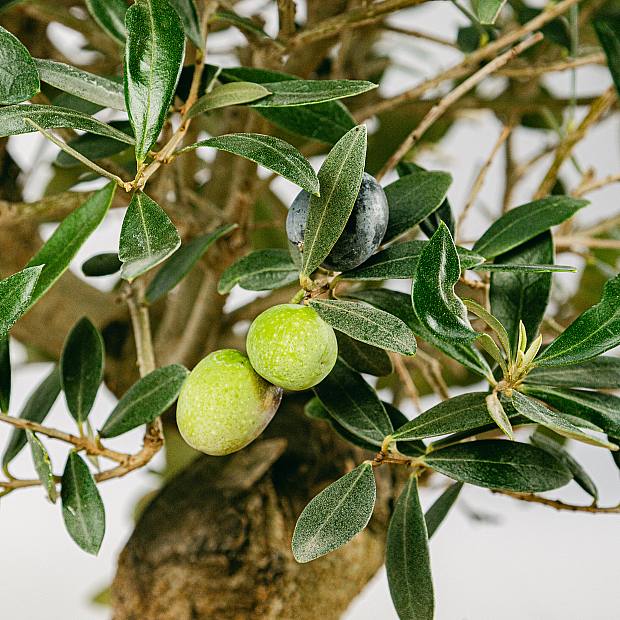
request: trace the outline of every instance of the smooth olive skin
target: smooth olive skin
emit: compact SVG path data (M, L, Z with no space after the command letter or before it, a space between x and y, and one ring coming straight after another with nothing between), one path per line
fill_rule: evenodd
M346 271L363 263L377 250L387 230L389 211L386 195L379 183L371 175L364 173L359 193L351 214L340 237L321 266L333 271ZM286 229L290 250L294 260L300 263L299 248L303 241L309 208L310 194L303 189L295 198L288 212L286 223Z
M268 383L254 371L246 355L234 349L224 349L209 354L193 369L182 387L177 404L177 424L182 437L190 446L209 455L220 456L240 450L259 436L276 413L282 397L283 390Z
M321 319L314 309L308 306L293 304L281 304L270 308L259 315L251 325L247 336L246 347L251 364L258 374L271 383L288 390L296 391L308 389L323 380L332 369L336 361L338 352L337 341L333 328Z

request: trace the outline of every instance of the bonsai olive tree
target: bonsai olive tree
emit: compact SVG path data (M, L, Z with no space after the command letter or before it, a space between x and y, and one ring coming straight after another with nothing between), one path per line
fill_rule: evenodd
M401 11L422 4L422 0L273 0L259 3L251 17L230 0L55 0L0 2L0 122L2 179L0 183L0 425L7 434L0 494L19 503L19 489L39 485L50 501L58 501L69 536L86 552L96 554L105 540L105 511L97 486L147 466L161 449L167 457L163 488L145 509L120 559L111 595L116 619L338 618L385 560L394 607L402 620L431 620L435 611L428 543L466 484L562 510L620 514L620 506L599 506L595 482L572 455L567 440L584 442L619 459L620 419L620 359L604 354L620 344L620 295L618 219L603 217L594 227L580 229L573 219L596 189L620 181L620 175L602 177L572 150L601 121L615 112L620 81L620 20L615 2L564 0L538 10L519 0L453 0L469 24L437 36L403 26ZM450 171L422 169L419 154L442 141L463 110L489 110L504 126L491 153L471 152L485 161L464 205L449 203ZM376 45L386 33L461 52L456 64L390 98L377 89L395 59ZM7 144L18 147L22 134L37 132L58 148L48 184L37 202L23 202L24 180ZM19 412L10 407L11 341L57 363ZM615 86L589 97L558 97L545 87L545 76L590 64L608 64ZM463 223L474 209L491 165L500 152L506 161L503 204L491 205L493 216L472 240L463 239ZM109 251L81 264L82 278L67 270L76 254L113 208L126 209L119 238L108 238ZM83 65L66 57L49 27L58 23L82 35ZM547 136L543 150L525 162L515 154L513 136L526 127ZM102 381L119 399L101 429L89 424L89 414ZM569 272L583 284L572 298L547 308L555 272ZM529 203L515 205L514 190L542 161L545 169ZM538 493L561 488L573 479L590 498L573 505ZM424 514L418 492L430 475L445 482L445 491ZM117 452L113 439L140 426L145 440L131 453ZM32 451L33 477L14 478L10 463L23 448ZM47 427L45 417L58 397L66 401L66 427ZM234 288L267 292L232 310L224 302ZM301 188L292 205L284 204L273 186L279 176ZM45 448L50 439L67 444L66 463L52 463ZM585 269L556 264L557 250L587 259ZM501 76L500 93L490 99L477 87L490 76ZM225 32L216 45L236 61L213 63L213 33ZM117 283L110 293L95 287L95 277L115 274ZM38 230L46 221L59 224L44 244ZM245 44L220 48L234 31L243 33ZM437 404L421 411L419 396L432 393ZM565 170L574 165L581 179L566 184ZM403 402L418 412L410 420L398 408Z

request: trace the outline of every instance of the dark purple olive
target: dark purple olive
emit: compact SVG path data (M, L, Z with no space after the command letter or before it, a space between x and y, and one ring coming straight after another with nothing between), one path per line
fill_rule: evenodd
M364 173L357 199L343 232L322 265L332 271L346 271L363 263L377 250L386 232L389 214L387 199L382 187L371 175ZM299 250L302 245L309 210L310 194L302 190L294 200L288 212L286 228L291 254L296 262L300 263Z

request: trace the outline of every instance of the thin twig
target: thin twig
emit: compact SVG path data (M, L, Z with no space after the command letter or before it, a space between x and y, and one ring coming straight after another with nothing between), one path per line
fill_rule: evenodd
M390 356L407 395L411 400L416 408L417 412L421 412L422 408L419 393L411 376L400 354L395 353L391 353Z
M569 504L559 500L554 500L528 493L523 493L500 490L492 490L493 493L505 495L521 501L541 504L559 510L590 513L605 514L609 514L620 513L620 504L615 506L605 507L600 507L595 504L589 505L579 505Z
M420 123L407 137L392 156L388 160L376 176L377 180L383 178L388 171L392 170L420 139L424 134L444 113L447 109L472 89L484 79L524 51L528 49L543 39L542 33L536 33L513 48L502 54L487 64L442 98L440 102L430 110Z
M572 193L573 196L580 197L586 194L602 188L611 184L620 182L620 173L615 173L602 178L601 179L587 180L579 185Z
M592 64L604 64L606 60L605 54L601 52L571 59L526 67L512 68L505 68L498 72L498 75L511 78L524 79L528 79L554 72L560 72Z
M426 40L437 44L454 48L458 47L456 43L435 35L414 29L400 27L392 24L387 23L382 26L382 28L387 31L392 32Z

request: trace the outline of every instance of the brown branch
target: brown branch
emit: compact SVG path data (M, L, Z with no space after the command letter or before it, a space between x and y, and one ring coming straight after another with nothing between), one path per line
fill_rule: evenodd
M432 34L420 31L415 29L405 28L390 24L384 24L382 27L385 31L411 36L429 41L437 44L454 48L457 48L457 44L454 42Z
M602 178L601 179L587 180L579 185L572 193L573 196L579 197L602 188L608 185L620 182L620 173L615 173Z
M592 64L606 64L606 59L605 54L601 52L590 54L585 56L562 61L541 64L527 67L511 68L505 68L498 72L498 75L510 78L524 79L528 79L554 72L560 72L571 69Z
M493 493L498 494L505 495L521 501L536 503L560 510L576 512L594 513L601 514L620 514L620 504L615 506L607 507L600 507L595 504L589 505L579 505L569 504L559 500L554 500L528 493L523 493L500 490L492 490Z
M419 393L415 384L409 372L401 355L396 353L391 353L390 356L407 395L411 400L418 412L422 411Z
M278 34L279 38L286 39L292 36L295 32L295 20L296 8L294 0L277 0L279 21L279 32Z
M442 98L440 102L430 110L417 127L407 137L392 156L388 160L376 176L377 180L381 179L387 172L394 168L397 164L435 122L443 115L446 110L483 80L503 66L519 54L528 49L543 39L542 33L537 33L491 61Z

